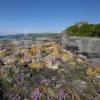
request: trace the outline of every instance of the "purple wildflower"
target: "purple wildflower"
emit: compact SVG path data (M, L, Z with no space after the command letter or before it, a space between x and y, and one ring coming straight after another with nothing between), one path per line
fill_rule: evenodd
M61 88L58 94L57 100L65 100L68 94L69 93L65 92L66 91L62 88Z
M39 91L41 90L39 88L35 88L37 89L35 90L33 95L32 100L40 100L41 96L43 96L43 93Z

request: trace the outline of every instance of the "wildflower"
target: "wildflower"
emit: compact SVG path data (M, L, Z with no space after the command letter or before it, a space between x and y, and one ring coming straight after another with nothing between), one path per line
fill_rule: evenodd
M33 94L32 99L33 100L40 100L40 99L43 95L42 90L38 88L37 87Z
M57 100L65 100L68 95L67 91L66 91L62 88L61 88L58 94Z

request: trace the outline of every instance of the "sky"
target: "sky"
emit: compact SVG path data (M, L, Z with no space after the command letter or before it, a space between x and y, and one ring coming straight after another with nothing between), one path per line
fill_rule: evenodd
M61 32L67 27L81 21L88 21L91 23L100 23L100 0L0 0L0 35L4 34L17 33L31 33L56 32Z

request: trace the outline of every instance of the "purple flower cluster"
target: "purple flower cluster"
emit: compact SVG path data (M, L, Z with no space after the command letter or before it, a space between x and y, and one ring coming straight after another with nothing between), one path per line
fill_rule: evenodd
M67 95L68 97L68 92L66 91L62 88L61 88L58 94L57 100L66 100Z
M33 94L32 99L33 100L40 100L41 96L43 96L43 92L41 92L39 88L36 88L36 89Z
M28 55L24 54L24 59L29 62L31 61L31 59Z

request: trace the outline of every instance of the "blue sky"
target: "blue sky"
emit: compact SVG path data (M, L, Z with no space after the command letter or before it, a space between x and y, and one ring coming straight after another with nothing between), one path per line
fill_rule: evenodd
M31 32L35 33L44 32L60 32L67 27L75 23L80 21L87 20L91 23L100 23L100 0L0 0L0 33L6 33L6 34L10 32L19 33Z

